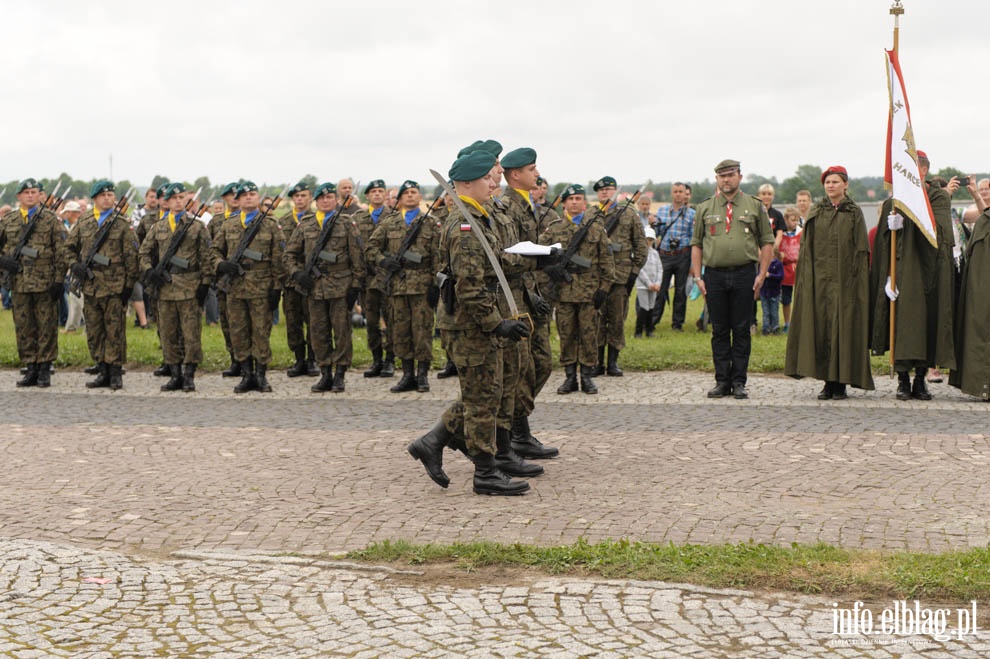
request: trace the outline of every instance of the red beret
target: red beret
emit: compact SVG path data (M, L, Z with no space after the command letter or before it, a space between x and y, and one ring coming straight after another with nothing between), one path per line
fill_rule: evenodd
M840 176L844 181L848 182L848 176L847 171L843 166L835 165L831 166L821 173L821 183L824 184L825 180L828 176L832 174L836 174Z
M924 151L918 150L916 152L919 160L924 160L922 161L930 162L928 157L926 153Z

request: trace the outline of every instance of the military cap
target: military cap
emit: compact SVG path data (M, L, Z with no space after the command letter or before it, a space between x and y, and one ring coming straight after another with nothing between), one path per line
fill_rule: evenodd
M565 189L561 195L561 199L564 200L571 196L582 195L586 195L585 189L582 185L578 184L572 184Z
M527 147L522 147L509 152L502 158L501 163L504 169L511 169L524 167L535 163L538 155L534 149Z
M469 145L459 150L457 156L459 158L463 156L473 152L479 150L483 144L483 141L477 140Z
M97 181L91 186L90 197L93 198L106 191L115 191L114 184L108 180L102 179Z
M480 150L476 150L459 157L450 167L448 174L451 180L465 182L477 180L489 173L496 162L495 156L488 152Z
M497 159L498 159L503 149L502 145L495 140L486 140L481 144L480 149L492 155Z
M221 197L225 196L229 194L234 194L236 197L237 190L239 186L239 182L230 182L223 186L220 192Z
M731 159L724 159L716 165L714 170L716 174L731 170L740 170L741 165L739 161Z
M597 191L603 188L610 187L617 187L617 183L614 177L608 176L604 176L594 183L593 188L594 191Z
M321 184L315 189L314 194L314 198L318 198L326 194L336 194L337 188L335 184L331 182L326 182Z
M378 189L386 189L386 184L384 180L380 179L375 179L370 181L364 190L364 194L367 195L371 190Z
M414 181L410 180L405 180L400 186L397 193L397 197L401 197L404 192L409 189L415 189L419 190L420 188L418 183Z
M300 181L290 188L288 192L289 197L295 196L294 195L299 192L307 191L310 189L308 184L304 181Z
M242 194L246 192L251 191L258 192L258 187L254 182L250 181L243 181L237 188L235 194L235 198L237 198Z
M25 178L18 186L16 191L18 195L19 194L27 189L35 188L42 191L42 187L35 178Z
M548 184L546 180L541 176L538 176L536 182L537 185L546 185Z
M161 184L156 190L156 198L162 199L165 192L171 184L167 182Z
M848 175L845 167L838 165L834 165L823 171L821 175L821 183L824 185L825 180L829 175L834 174L838 175L844 181L848 182Z
M162 197L165 201L169 199L177 194L181 194L186 191L185 186L181 182L177 182L171 184L166 187L163 193Z
M925 152L921 150L916 150L916 152L919 162L930 163L929 158Z

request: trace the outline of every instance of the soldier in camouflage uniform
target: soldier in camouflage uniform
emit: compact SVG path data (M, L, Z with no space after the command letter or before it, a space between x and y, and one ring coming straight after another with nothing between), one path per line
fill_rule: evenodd
M225 185L221 190L221 196L225 209L222 215L214 215L207 227L210 234L211 243L215 244L222 226L232 217L238 218L240 205L236 195L239 182L232 182ZM220 324L226 347L231 362L229 367L221 373L223 377L235 377L242 376L241 365L235 356L231 342L227 310L226 295L223 291L217 290L216 293L218 304Z
M349 216L340 216L334 183L321 184L315 191L317 211L299 225L287 244L284 257L285 270L298 287L308 295L311 340L322 375L321 379L310 388L314 392L343 392L345 388L344 378L353 356L352 329L350 313L361 289L366 269L357 226ZM315 252L319 255L311 272L305 272L305 266ZM323 234L328 222L332 224L328 237Z
M216 257L211 247L207 228L192 212L185 212L184 187L181 183L170 184L162 197L167 207L163 216L151 229L139 248L139 264L148 289L155 292L158 299L160 336L164 359L170 370L170 380L161 386L161 391L195 391L195 371L203 356L201 341L201 310L216 268ZM188 227L171 260L164 271L170 274L170 280L155 269L171 246L175 232L188 223Z
M444 304L437 315L442 341L458 368L461 397L445 413L435 428L408 446L409 453L424 464L430 477L442 487L447 487L450 481L442 469L442 450L448 444L470 456L475 466L473 489L478 494L508 495L521 494L530 489L527 481L513 481L495 465L495 439L496 417L501 396L502 344L508 341L517 341L529 335L529 325L523 321L504 319L499 311L498 286L494 268L482 247L481 240L487 240L497 255L502 250L492 226L492 220L482 204L490 198L491 172L496 157L483 151L473 151L458 158L449 170L449 175L471 218L465 218L459 207L453 208L441 236L441 260L450 279L445 285ZM463 436L452 432L459 427L463 427Z
M270 337L273 321L273 313L279 302L284 279L283 257L285 240L277 222L260 211L260 198L256 184L248 180L239 185L236 196L240 203L240 215L233 215L220 227L213 245L218 257L217 276L230 279L226 296L232 348L236 359L241 365L242 380L234 387L235 394L253 390L268 393L272 391L266 376L271 356ZM246 249L240 263L231 260L250 224L256 221L263 223Z
M286 280L282 301L288 348L294 353L295 361L285 374L291 378L306 375L319 375L312 346L308 316L308 303L306 297L291 280ZM311 209L312 193L307 183L300 181L287 192L293 203L293 210L281 218L283 234L288 241L299 224L313 216Z
M94 205L93 214L82 217L66 241L67 259L71 273L82 285L87 342L91 356L100 368L96 378L85 385L89 388L109 387L112 391L122 388L122 366L126 359L126 313L127 305L138 276L138 247L136 237L125 216L113 213L116 197L113 184L105 179L92 184L91 195ZM90 279L85 260L98 233L107 221L111 223L108 234L91 266L92 279Z
M596 375L623 376L617 362L619 354L625 346L624 323L628 314L629 298L639 272L646 260L648 246L637 213L626 204L609 203L618 187L614 177L604 176L593 185L599 201L589 212L600 220L607 232L615 266L614 279L606 301L602 307L599 319L598 346L598 365L595 371ZM606 346L608 347L607 368L605 357ZM609 202L608 208L602 207Z
M63 281L67 267L64 249L66 231L63 224L52 211L43 208L41 204L41 187L34 178L27 178L18 185L17 192L19 208L4 215L0 221L0 269L5 270L5 286L10 291L18 355L27 368L24 377L16 382L18 387L33 386L50 387L50 368L58 353L58 303L63 293ZM13 254L29 226L31 231L18 258Z
M375 266L376 261L369 259L366 252L368 275L361 296L362 307L367 323L367 342L373 361L371 367L363 373L364 377L393 377L395 357L392 348L389 329L387 323L387 296L385 291L384 282L387 273ZM368 209L357 210L352 216L359 229L362 244L367 251L371 236L383 217L388 215L391 209L385 206L387 191L384 180L374 179L367 185L364 192L369 205Z
M165 212L163 198L165 190L169 187L170 183L164 183L154 190L149 189L146 194L146 206L134 214L137 220L133 227L137 238L138 246L142 245L151 229L162 217ZM156 332L161 343L161 329L158 324L158 299L143 288L139 283L135 288L141 288L142 299L145 303L147 318L156 322ZM172 374L168 364L164 361L152 373L158 377L168 377Z
M580 366L581 390L588 394L594 394L598 391L592 377L596 363L596 331L598 310L605 303L615 278L613 255L608 246L608 238L598 216L587 217L584 187L576 184L567 187L563 194L565 214L563 218L552 223L540 238L540 243L547 245L559 243L566 251L584 222L589 222L588 231L575 254L588 260L592 264L586 269L572 264L546 269L553 281L550 287L556 291L552 297L556 300L556 320L561 347L560 360L565 369L565 380L557 391L558 395L578 391L577 372Z
M398 383L389 390L395 393L415 390L421 392L429 392L428 372L432 358L434 310L440 292L435 288L435 275L437 271L440 227L432 217L421 217L419 184L407 179L399 188L398 209L382 218L370 239L367 248L367 258L389 277L387 306L390 313L387 322L394 352L401 359L403 374ZM410 232L415 232L415 239L406 251L402 253L402 245ZM434 288L433 303L427 300Z

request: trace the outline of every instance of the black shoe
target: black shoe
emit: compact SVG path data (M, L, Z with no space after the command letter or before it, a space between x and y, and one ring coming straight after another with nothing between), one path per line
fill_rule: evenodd
M315 360L311 359L307 359L306 364L306 371L305 375L311 377L315 377L320 375L321 371Z
M455 377L459 374L456 366L452 361L448 359L446 364L441 370L437 372L436 377L438 379L444 379L450 377Z
M122 378L122 365L109 365L109 381L108 385L112 392L120 389L123 387Z
M196 388L195 385L195 373L198 365L194 363L188 363L183 366L182 387L182 392L194 392Z
M610 346L608 349L608 362L606 372L606 376L620 377L624 375L623 371L618 367L617 362L620 351L616 348Z
M85 386L88 388L104 388L110 386L109 366L105 363L101 362L98 366L98 373L95 379L86 383Z
M231 354L231 363L230 367L222 372L222 377L242 377L244 374L242 364L234 358L233 354Z
M718 383L716 386L707 392L707 398L720 398L728 396L732 394L732 387L726 383Z
M495 466L504 473L510 476L525 477L535 477L544 473L544 468L540 465L526 461L513 450L510 435L510 430L505 428L496 428L496 445Z
M473 458L475 469L473 481L473 491L477 494L483 494L501 496L521 495L530 489L529 483L521 480L513 480L495 466L495 457L489 454L481 453Z
M346 371L346 367L341 366L337 366L332 381L332 385L330 391L335 393L344 392L345 390L345 386L344 382Z
M31 363L26 366L24 373L24 377L16 381L16 387L26 387L37 386L39 375L39 363Z
M918 369L918 373L915 378L913 386L911 390L911 397L915 399L925 401L932 400L933 397L927 388L925 374L926 369Z
M244 393L256 389L255 378L252 369L251 358L239 363L239 367L238 371L241 375L241 380L234 388L234 393Z
M747 389L744 384L737 384L732 386L733 397L738 400L746 399L749 397Z
M38 366L37 386L40 388L45 388L50 387L52 370L51 366L51 362L41 362Z
M445 489L449 486L450 480L443 470L442 465L443 449L453 437L441 420L436 426L427 433L407 445L406 450L413 458L422 462L432 480Z
M86 368L82 371L86 374L93 375L98 375L101 371L100 364L95 364Z
M846 400L848 396L846 389L846 385L841 383L834 383L834 386L832 400Z
M820 400L829 400L833 399L834 393L834 387L832 381L826 381L822 389L817 397Z
M577 377L577 364L570 364L565 366L565 381L557 388L557 394L563 395L578 391L579 387Z
M912 399L912 392L909 372L898 372L898 378L899 380L896 395L897 400L905 401Z
M672 325L672 330L678 332L683 332L683 328L682 325Z
M397 393L409 391L413 391L417 389L417 380L415 370L415 362L411 359L402 359L403 374L399 381L395 385L390 388L390 392Z
M513 418L510 436L513 450L523 458L532 459L547 459L556 457L560 454L557 448L544 445L531 434L528 417L523 416Z
M590 395L598 394L598 389L592 377L592 367L581 365L580 370L580 387L581 391Z
M379 349L372 351L373 362L370 368L363 373L363 377L368 378L380 377L384 365L382 359L382 353L381 349Z
M266 377L267 365L256 364L255 369L255 386L256 390L262 393L272 393L272 388L268 382Z
M332 366L328 364L328 365L321 367L321 376L320 380L311 386L311 392L316 393L323 393L331 390L333 382Z
M169 377L172 375L171 366L168 364L164 362L152 372L155 377Z
M603 346L598 348L598 360L595 366L591 368L591 376L596 377L605 375L605 366L606 358L605 347Z
M182 379L181 364L173 364L169 366L171 376L169 380L159 388L161 391L166 392L182 390Z
M430 387L428 379L428 372L430 363L426 361L419 362L416 377L416 390L421 393L430 392Z
M394 377L395 373L395 359L394 354L390 352L386 352L380 377Z
M286 374L289 378L293 378L306 375L308 371L306 360L306 346L299 346L293 349L295 360L293 365L287 369Z

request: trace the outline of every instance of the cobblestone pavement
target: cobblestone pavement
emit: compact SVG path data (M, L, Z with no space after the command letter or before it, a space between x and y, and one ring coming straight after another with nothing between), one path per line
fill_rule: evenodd
M201 375L197 394L161 393L150 373L127 373L122 392L86 391L81 373L58 372L50 390L16 391L13 372L0 373L0 450L5 461L0 503L0 579L0 652L13 656L224 656L527 654L621 656L736 656L868 655L987 656L982 634L944 642L898 637L892 645L865 645L869 637L840 638L832 634L833 604L825 599L704 589L678 585L551 579L469 587L417 582L415 576L359 572L308 559L272 558L271 554L335 552L387 539L433 542L491 540L549 545L614 538L664 542L825 542L851 547L933 551L986 545L990 537L987 434L988 407L942 385L933 385L934 402L899 403L889 379L840 403L819 403L816 383L761 376L750 379L750 401L706 400L710 375L669 372L600 379L600 396L556 396L556 373L531 422L536 434L562 451L523 498L486 498L470 494L471 466L460 456L447 452L451 489L438 489L402 447L430 427L457 391L456 381L433 381L430 394L389 394L389 382L349 376L344 395L310 395L310 378L272 377L275 394L234 396L231 381ZM109 584L82 582L90 576L110 578Z

